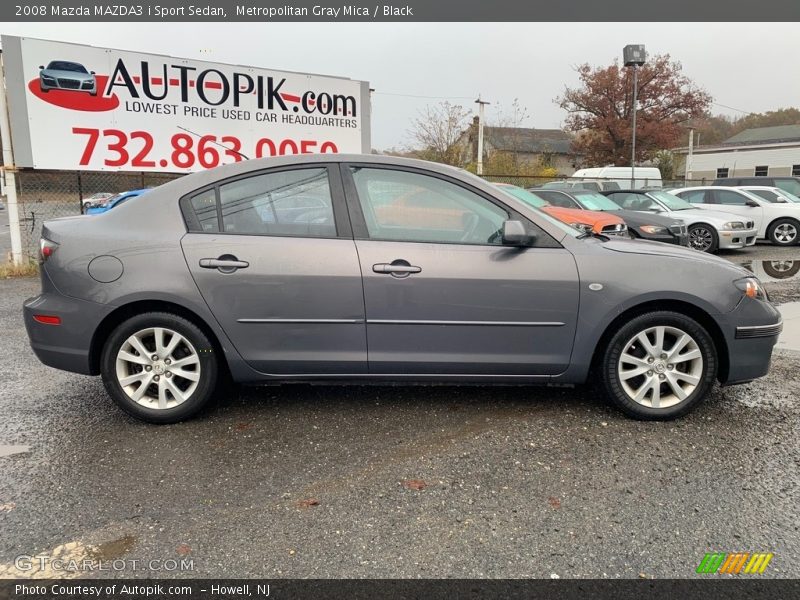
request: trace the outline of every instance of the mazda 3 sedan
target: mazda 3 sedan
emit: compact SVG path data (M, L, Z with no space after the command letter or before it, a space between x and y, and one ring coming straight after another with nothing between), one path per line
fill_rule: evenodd
M628 415L642 419L669 419L685 414L707 396L716 379L725 386L764 376L783 322L757 279L749 272L726 261L677 246L663 246L581 232L464 171L420 161L369 155L307 155L246 161L188 175L92 218L74 217L45 222L41 242L41 294L24 302L24 317L33 350L44 364L78 373L101 376L110 397L130 415L155 423L172 423L197 414L226 382L433 382L495 384L601 384L610 400Z

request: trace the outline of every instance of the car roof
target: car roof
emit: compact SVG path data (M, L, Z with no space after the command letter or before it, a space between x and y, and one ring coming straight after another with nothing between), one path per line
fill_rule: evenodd
M171 185L181 181L187 184L187 189L197 189L207 185L215 184L221 180L263 170L284 166L293 166L307 164L318 164L348 162L392 166L414 167L447 175L458 174L462 177L466 175L476 176L463 169L447 165L416 159L373 154L349 154L327 153L325 154L307 154L249 159L221 166L208 170L195 172L163 185ZM490 186L492 182L485 182Z

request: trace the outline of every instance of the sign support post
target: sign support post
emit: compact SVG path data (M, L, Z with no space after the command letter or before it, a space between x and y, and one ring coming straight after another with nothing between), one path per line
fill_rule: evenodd
M19 265L22 261L22 248L16 180L16 167L12 147L10 125L8 112L6 90L5 69L2 54L0 54L0 141L2 145L3 169L11 242L11 255L13 263Z

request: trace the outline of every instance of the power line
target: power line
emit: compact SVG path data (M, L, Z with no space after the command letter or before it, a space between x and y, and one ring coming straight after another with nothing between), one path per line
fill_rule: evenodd
M732 110L743 113L748 115L752 115L757 114L752 112L740 109L723 104L715 102L712 102L712 104Z
M474 98L472 96L468 97L448 96L437 96L417 95L396 93L380 92L376 92L378 91L372 93L378 95L383 95L400 97L404 97L426 99L457 100L470 100Z

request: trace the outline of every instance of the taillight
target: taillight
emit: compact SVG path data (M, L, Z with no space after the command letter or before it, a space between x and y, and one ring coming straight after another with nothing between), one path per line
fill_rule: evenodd
M54 254L59 245L56 243L46 239L47 238L40 238L40 257L42 262L45 262L50 257Z

